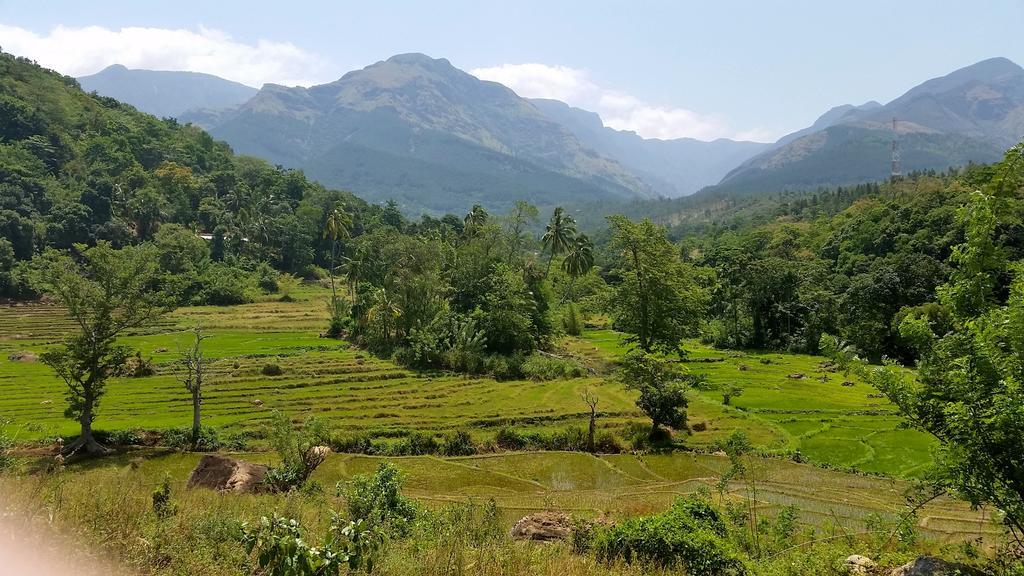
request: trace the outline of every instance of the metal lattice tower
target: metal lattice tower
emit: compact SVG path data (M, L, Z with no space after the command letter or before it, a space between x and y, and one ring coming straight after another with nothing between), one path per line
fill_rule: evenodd
M897 129L897 120L895 116L892 119L892 132L891 155L891 164L890 181L895 182L902 178L899 144Z

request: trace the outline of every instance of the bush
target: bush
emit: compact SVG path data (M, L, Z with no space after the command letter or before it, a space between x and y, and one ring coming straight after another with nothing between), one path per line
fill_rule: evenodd
M339 483L337 491L339 495L345 498L349 514L354 519L363 521L372 527L376 527L395 535L406 535L416 514L416 509L412 501L400 494L404 481L404 475L390 462L382 462L373 476L363 475L356 475L346 484Z
M222 436L215 427L200 427L200 434L197 442L193 444L192 431L190 427L173 428L164 431L161 440L162 445L175 450L205 452L214 452L220 450L245 450L247 446L246 438L241 435Z
M144 440L141 434L138 430L117 430L115 431L99 431L95 432L95 436L98 442L115 446L135 446L144 444Z
M672 568L683 568L687 573L715 575L745 573L745 569L738 553L727 539L726 525L715 508L707 501L699 497L690 497L676 501L667 511L648 517L634 518L600 532L594 539L594 548L599 559L607 562L622 561L628 563L637 562Z
M400 441L396 447L397 455L430 455L437 454L440 450L441 446L436 440L433 435L418 431L414 431L408 436Z
M151 358L143 358L137 350L134 356L129 356L121 366L117 370L116 376L134 378L151 376L156 374L155 366Z
M553 433L550 439L548 448L551 450L572 451L585 451L587 443L587 434L581 427L573 426L557 432Z
M261 369L261 373L266 376L280 376L284 374L283 370L279 364L273 363L269 363L264 365Z
M282 492L303 488L310 476L326 457L325 445L330 441L327 425L322 419L308 416L299 430L295 428L288 417L276 410L272 415L268 438L281 460L280 464L267 472L263 482L273 491Z
M247 303L253 301L252 294L255 288L255 283L252 276L244 270L219 263L214 263L209 266L200 278L201 286L194 303L198 305L234 305Z
M356 434L354 435L340 436L334 437L331 441L332 450L339 453L360 454L369 454L372 446L372 438L366 434Z
M576 304L570 304L564 311L561 318L562 328L566 334L574 336L581 336L583 331L583 322Z
M242 540L247 553L254 555L259 568L256 573L277 576L313 576L363 570L371 572L383 544L383 537L378 531L360 521L346 523L338 514L332 514L331 525L325 542L320 546L310 546L304 539L298 521L278 516L275 512L273 518L262 517L259 525L254 529L245 524L241 526Z
M463 430L448 432L444 437L441 446L441 453L445 456L467 456L477 454L476 448L469 433Z
M617 437L610 432L605 431L598 434L595 438L595 452L602 454L617 454L623 452L623 447Z
M495 443L500 449L507 450L523 450L527 445L527 439L522 435L516 431L507 427L499 429L495 437Z
M532 353L524 362L521 369L524 376L534 380L550 380L582 377L586 375L586 370L576 362L568 359L550 357Z
M14 463L14 459L11 453L13 447L14 441L10 435L4 431L4 427L10 423L6 420L0 418L0 473L13 467Z

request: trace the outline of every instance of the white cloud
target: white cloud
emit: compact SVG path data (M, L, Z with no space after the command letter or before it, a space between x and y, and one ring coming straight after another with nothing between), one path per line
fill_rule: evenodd
M322 59L287 42L259 40L253 45L236 40L222 31L201 27L197 30L129 27L114 30L97 26L75 28L58 26L43 36L22 28L0 24L0 45L4 51L36 60L39 64L71 76L81 76L96 72L111 64L121 64L127 67L160 70L182 70L208 73L256 87L268 82L290 85L309 85L324 80L325 63Z
M774 141L777 135L763 128L740 131L731 126L727 119L714 114L704 114L683 108L652 105L630 94L602 87L593 82L586 71L564 66L554 66L538 63L523 63L473 69L471 73L481 79L495 81L510 87L521 96L532 98L549 98L563 101L571 105L598 113L606 126L621 130L633 131L644 137L666 139L688 137L704 140L711 140L722 137L745 140Z

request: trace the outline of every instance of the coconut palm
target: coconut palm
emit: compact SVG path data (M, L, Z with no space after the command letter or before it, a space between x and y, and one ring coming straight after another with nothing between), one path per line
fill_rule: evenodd
M324 229L323 237L331 240L331 258L329 272L332 291L332 309L337 309L337 296L335 284L336 258L337 258L338 240L342 238L347 238L352 224L352 216L342 208L340 207L334 209L328 214Z
M471 210L466 215L464 218L464 229L467 236L473 236L486 222L489 216L486 210L480 204L474 204Z
M548 224L547 224L545 233L542 237L543 248L550 253L545 275L549 274L551 264L555 255L563 253L568 249L576 233L576 224L573 218L564 214L564 209L561 207L556 207Z
M376 326L380 328L383 333L384 341L391 341L391 328L397 324L397 320L401 317L402 313L401 309L393 297L385 289L380 289L376 294L374 298L374 303L367 312L367 318L371 326Z
M593 244L585 234L579 234L574 238L570 247L562 263L562 268L571 278L569 289L571 291L577 278L588 273L594 264ZM563 302L566 297L563 295Z

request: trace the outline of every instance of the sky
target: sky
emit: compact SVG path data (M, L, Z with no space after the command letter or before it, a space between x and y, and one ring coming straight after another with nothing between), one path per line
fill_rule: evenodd
M0 0L0 48L72 76L87 75L117 62L132 68L202 71L257 87L268 82L290 85L320 84L399 53L420 52L442 59L481 78L504 83L523 96L555 98L600 114L606 125L652 138L730 138L769 141L806 126L832 106L893 99L921 82L987 58L1002 56L1024 65L1024 0L862 0L855 3L828 1L545 0L323 1L150 0L146 1Z

